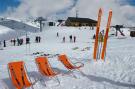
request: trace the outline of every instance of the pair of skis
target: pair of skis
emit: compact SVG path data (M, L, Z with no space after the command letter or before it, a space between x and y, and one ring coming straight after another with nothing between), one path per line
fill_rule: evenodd
M98 23L97 22L96 37L95 37L95 44L94 44L94 54L93 54L93 58L96 61L98 57L99 56L100 59L100 56L101 56L101 58L103 60L105 59L105 54L106 54L107 40L108 39L108 33L109 33L110 25L111 24L111 19L112 19L112 10L109 11L109 17L108 17L108 22L107 22L106 32L104 37L103 47L98 47L99 46L99 41L98 40L99 40L100 24L101 23L101 17L102 17L102 9L100 7L99 14L98 14ZM100 50L102 50L101 52ZM102 43L101 43L102 44ZM102 45L101 46L102 46ZM100 52L99 51L100 51Z

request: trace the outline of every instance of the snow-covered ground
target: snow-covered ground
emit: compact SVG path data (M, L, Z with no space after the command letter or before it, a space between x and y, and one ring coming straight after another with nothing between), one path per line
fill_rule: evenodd
M87 28L82 27L81 29L72 27L46 27L42 33L29 33L29 37L32 37L30 46L23 45L14 47L8 42L8 47L4 48L4 50L0 50L0 79L2 80L1 84L0 89L3 89L3 84L7 85L9 89L15 89L12 84L8 74L7 64L10 62L15 61L23 60L26 64L29 76L35 77L33 78L38 78L40 75L37 68L34 60L35 60L36 56L39 56L43 54L53 54L51 55L60 54L65 54L69 57L72 62L76 62L78 61L84 63L84 68L83 66L80 70L85 74L82 74L78 72L74 72L74 73L77 77L77 79L73 77L70 75L58 75L58 79L60 80L60 85L58 86L53 86L52 82L48 81L48 86L46 87L43 81L38 81L34 86L35 89L135 89L135 38L133 38L129 37L129 34L128 29L123 29L124 33L126 33L126 37L123 38L119 36L120 37L111 36L110 34L108 41L107 52L105 61L100 60L94 61L92 57L93 53L93 49L94 41L92 38L94 33L95 33L95 30L91 30ZM49 62L51 63L52 67L58 70L62 73L69 71L57 60L57 56L54 56L49 58ZM70 43L69 40L69 35L72 35L77 37L77 42L75 43ZM35 36L40 35L42 38L41 43L34 43L35 37ZM62 39L65 35L66 39L66 43L62 43ZM40 54L36 55L32 55L32 54L37 52L43 52ZM55 37L57 32L59 33L59 37ZM113 30L109 33L115 33L115 32ZM24 37L21 38L25 38L25 35ZM44 79L45 77L41 78ZM89 48L88 50L86 49Z

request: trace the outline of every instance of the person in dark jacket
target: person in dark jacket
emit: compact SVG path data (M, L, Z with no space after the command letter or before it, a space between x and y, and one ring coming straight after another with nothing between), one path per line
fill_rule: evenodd
M35 42L38 43L38 36L35 37Z
M18 47L20 44L20 40L21 39L17 38L17 43Z
M76 41L76 36L74 36L74 44Z
M10 43L11 41L11 46L13 44L13 40L11 38Z
M26 39L26 44L30 44L30 38L28 36Z
M72 42L72 35L70 35L69 38L70 38L70 42Z
M57 31L57 37L59 37L59 33Z
M93 36L93 39L95 39L96 35L95 37L95 33Z
M5 40L3 41L4 47L6 47L6 41Z
M2 47L2 42L0 40L0 50L4 49Z
M38 40L39 44L41 41L41 37L39 35Z
M65 35L63 38L63 43L65 43Z
M20 39L20 45L23 45L23 39Z

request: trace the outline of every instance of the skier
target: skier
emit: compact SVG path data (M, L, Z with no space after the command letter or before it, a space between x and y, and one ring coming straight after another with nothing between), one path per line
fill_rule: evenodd
M30 38L28 36L26 39L26 44L30 44Z
M2 50L2 42L0 40L0 50Z
M70 42L72 42L72 35L70 35L69 38L70 38Z
M30 39L27 35L26 38L26 54L30 54Z
M23 39L20 39L20 45L24 44L23 43Z
M39 44L41 41L41 37L39 35L38 40Z
M103 33L101 32L99 33L98 44L99 42L98 47L97 58L100 59L101 53L103 42L104 38L103 40Z
M74 36L74 44L76 41L76 36Z
M20 44L20 40L21 39L17 38L17 43L18 47Z
M103 35L100 31L99 36L99 42L103 42Z
M11 39L10 41L12 46L13 40Z
M100 32L102 32L102 35L104 35L104 29Z
M95 37L95 33L93 36L93 39L95 39L96 35Z
M4 47L6 47L6 41L5 40L3 41Z
M24 41L23 37L22 40L22 46L24 42Z
M65 43L65 35L63 38L63 43Z
M59 33L57 31L57 37L59 37Z
M13 43L14 47L16 44L16 40L14 38Z
M35 41L37 44L38 42L38 36L36 36Z

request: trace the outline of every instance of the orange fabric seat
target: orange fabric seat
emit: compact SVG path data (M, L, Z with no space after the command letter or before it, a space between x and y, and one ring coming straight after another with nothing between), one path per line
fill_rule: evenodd
M58 74L58 73L55 72L51 67L49 62L48 61L47 57L39 57L35 59L36 63L41 74L49 77L52 77Z
M13 85L17 88L15 89L20 89L27 88L32 86L32 84L28 78L25 68L24 62L22 61L18 62L14 62L8 63L9 72Z
M64 54L63 55L59 55L58 58L64 65L67 69L71 70L74 69L78 69L84 66L84 64L83 64L79 62L78 62L74 64L69 61L68 57ZM78 66L74 65L76 64L78 63L82 64Z

